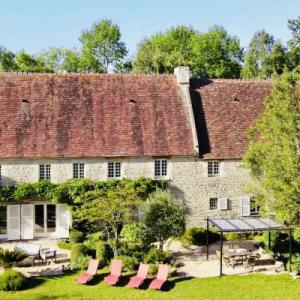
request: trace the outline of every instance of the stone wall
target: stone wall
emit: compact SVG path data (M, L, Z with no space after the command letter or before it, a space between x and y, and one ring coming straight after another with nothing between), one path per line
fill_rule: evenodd
M168 169L168 178L173 194L177 200L184 203L188 210L187 223L188 226L203 226L205 223L204 219L207 217L231 217L240 215L240 202L241 196L245 195L244 190L244 186L248 179L247 170L240 168L240 161L220 161L220 177L207 177L207 162L193 157L173 157L169 160ZM55 183L59 183L64 181L73 177L73 162L85 163L85 177L95 180L107 180L107 163L109 159L100 158L98 159L84 159L80 160L72 159L42 160L0 160L1 167L2 183L5 184L17 182L34 182L39 180L39 164L51 164L51 181ZM124 158L114 160L122 162L121 169L122 177L134 179L141 176L154 178L154 158ZM218 210L209 210L209 198L218 198L225 197L229 199L230 209L222 211Z

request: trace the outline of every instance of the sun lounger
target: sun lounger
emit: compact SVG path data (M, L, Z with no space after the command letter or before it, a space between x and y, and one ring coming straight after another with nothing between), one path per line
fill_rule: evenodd
M149 288L154 289L160 290L166 281L167 281L169 269L169 265L166 265L160 264L158 270L157 276L156 279L153 280L150 285Z
M97 272L99 261L94 259L91 259L89 262L88 270L79 276L76 280L77 283L80 284L85 284L89 281L93 279Z
M111 285L115 285L119 280L122 270L122 261L120 260L114 259L113 261L112 259L111 270L110 275L106 276L104 280L107 284Z
M127 286L133 288L138 288L142 285L144 281L147 277L149 269L149 265L140 263L137 275L132 278L131 279Z

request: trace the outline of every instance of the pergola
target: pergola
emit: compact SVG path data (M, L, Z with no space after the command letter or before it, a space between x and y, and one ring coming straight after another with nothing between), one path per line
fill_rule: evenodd
M271 239L270 235L271 231L278 231L285 230L289 231L289 250L290 272L291 270L292 244L292 227L287 227L282 224L270 219L262 218L235 218L233 219L206 219L207 223L206 238L206 251L207 261L209 258L209 229L210 225L216 228L220 235L220 276L222 276L223 268L223 233L242 233L258 231L269 231L269 246Z

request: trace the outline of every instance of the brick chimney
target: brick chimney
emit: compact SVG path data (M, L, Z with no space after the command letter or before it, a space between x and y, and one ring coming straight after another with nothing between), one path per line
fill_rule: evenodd
M191 128L194 146L195 154L199 154L199 150L197 134L194 115L191 97L190 92L190 80L191 74L188 66L179 66L174 69L174 74L176 78L179 89L180 95L185 105L186 111L189 121Z

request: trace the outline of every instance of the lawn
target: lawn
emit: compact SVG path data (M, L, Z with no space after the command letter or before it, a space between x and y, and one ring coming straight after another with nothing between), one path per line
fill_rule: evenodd
M227 300L236 299L241 300L254 299L283 300L300 299L300 281L294 280L288 275L277 275L271 276L259 274L244 276L229 276L202 279L192 278L173 278L162 292L157 291L147 290L145 285L142 290L138 290L130 289L125 286L128 281L128 277L123 278L118 287L111 287L103 283L103 272L88 286L80 286L74 283L77 274L72 274L59 277L36 278L30 280L28 289L18 292L0 292L0 300L6 300L11 299L15 300L24 299L32 300L61 299L107 299L111 300L118 299L124 300L141 299L150 299L148 300L165 299L179 300L186 299L202 299Z

